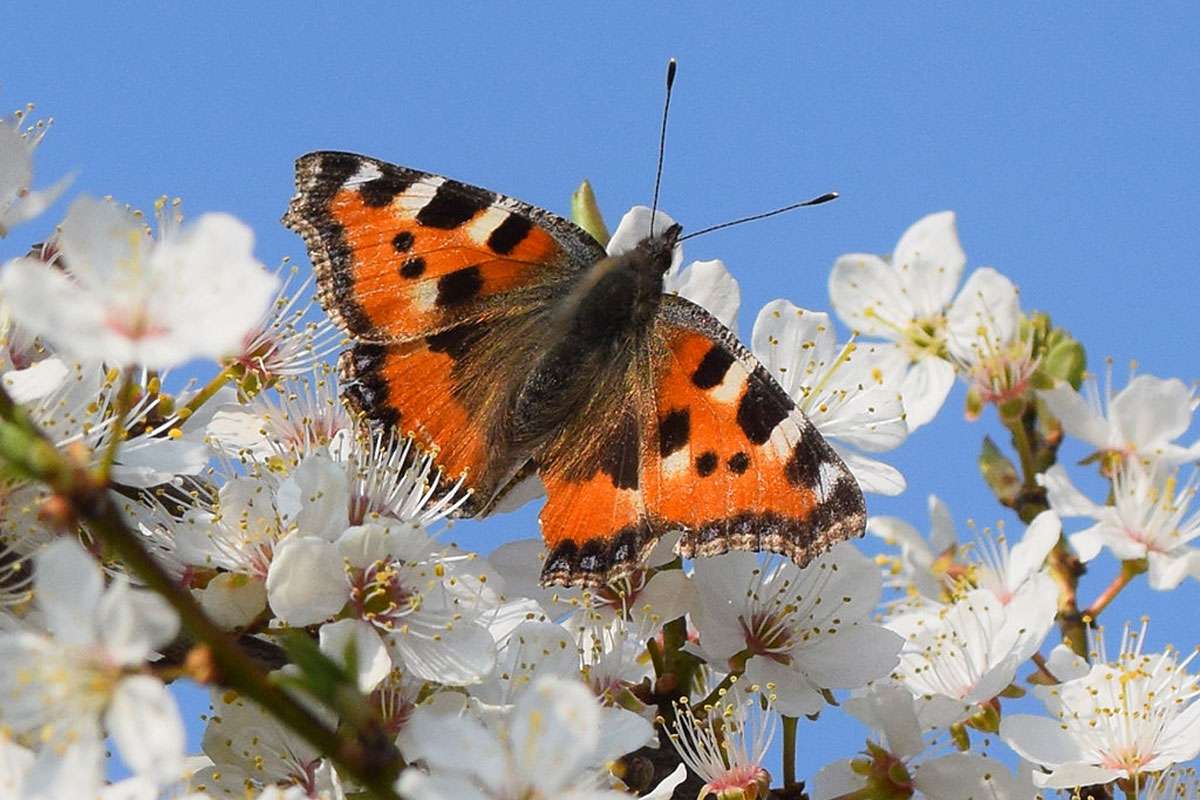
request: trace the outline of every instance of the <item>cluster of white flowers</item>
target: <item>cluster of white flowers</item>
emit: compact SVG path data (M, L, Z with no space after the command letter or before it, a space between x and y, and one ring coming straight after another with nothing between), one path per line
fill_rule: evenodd
M18 468L4 470L0 496L0 798L238 798L339 800L367 790L363 759L381 756L391 791L410 800L680 797L763 800L780 784L799 797L791 766L770 761L782 732L786 752L818 732L838 704L870 730L864 751L809 775L810 798L1035 798L1042 791L1106 784L1135 797L1197 796L1185 764L1200 753L1200 678L1190 671L1194 653L1145 651L1145 628L1127 632L1115 658L1099 644L1084 656L1050 641L1056 623L1082 627L1143 571L1153 589L1171 590L1200 575L1200 512L1192 509L1200 444L1179 444L1190 428L1197 396L1180 381L1140 376L1102 405L1079 392L1079 346L1045 319L1022 313L1014 284L992 268L979 268L958 288L966 259L950 211L923 218L902 236L891 258L847 254L832 267L831 306L851 332L840 338L832 316L775 299L756 316L751 349L842 456L865 491L893 495L907 488L903 474L875 458L936 417L958 375L967 385L970 418L995 405L1031 473L993 481L998 498L1028 521L1015 545L1002 525L960 545L948 506L931 496L928 540L900 518L872 517L868 528L890 551L873 560L846 542L802 569L784 558L740 552L682 563L669 535L632 576L598 589L545 590L536 584L545 552L540 539L512 541L481 557L438 537L466 494L407 439L363 427L343 409L326 359L340 344L328 321L311 321L307 281L281 281L255 258L249 228L225 214L207 214L184 226L176 204L159 201L155 233L139 214L112 201L78 197L44 244L0 267L0 382L15 407L0 423L35 425L64 464L95 482L174 589L153 591L63 497ZM33 191L31 157L46 128L0 120L0 234L39 215L67 186ZM185 624L190 601L258 661L246 662L342 747L325 750L242 683ZM683 265L681 249L665 285L735 325L738 285L719 260ZM1106 501L1087 498L1052 457L1063 434L1088 444L1110 490ZM201 755L185 752L185 724L167 684L184 676L212 685ZM1123 564L1113 587L1089 607L1076 606L1074 566L1108 549ZM170 388L170 370L198 358L216 362L211 382ZM1032 673L1048 715L1013 714L1006 706ZM607 247L621 253L649 224L648 208L627 213ZM130 777L112 781L105 740ZM1091 520L1091 527L1063 532L1063 518Z

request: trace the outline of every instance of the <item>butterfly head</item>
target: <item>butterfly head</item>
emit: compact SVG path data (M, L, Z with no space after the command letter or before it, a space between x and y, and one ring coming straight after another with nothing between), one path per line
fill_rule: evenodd
M668 270L672 263L674 251L679 241L682 230L682 226L678 224L672 224L662 231L648 236L640 241L635 247L633 253L635 261L640 265L644 265L651 274L660 276Z

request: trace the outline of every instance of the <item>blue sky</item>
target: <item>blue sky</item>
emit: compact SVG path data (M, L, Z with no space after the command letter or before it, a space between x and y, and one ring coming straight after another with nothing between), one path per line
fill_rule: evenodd
M32 101L57 121L37 159L44 181L78 170L74 191L109 195L146 209L160 193L184 197L185 211L229 210L255 227L261 260L305 259L299 240L277 223L292 191L292 160L305 151L325 148L357 151L483 185L563 213L580 178L591 179L612 225L629 205L650 201L664 62L679 58L661 205L691 230L836 188L837 203L702 238L688 244L688 258L722 258L742 284L742 336L763 304L781 295L806 308L828 309L826 282L832 261L844 251L888 252L906 226L928 212L954 208L970 266L994 265L1021 286L1023 307L1048 311L1086 344L1094 368L1111 356L1121 385L1133 359L1145 373L1196 380L1200 174L1200 13L1195 5L889 4L759 4L739 14L729 4L472 4L261 4L21 3L6 9L5 57L0 68L0 108ZM871 513L898 514L925 528L925 497L934 491L947 500L959 521L1009 519L979 481L973 462L983 433L998 431L990 413L982 423L965 423L959 386L938 419L889 458L910 481L905 496L871 502ZM1191 581L1167 596L1136 585L1107 614L1109 625L1150 612L1152 646L1173 642L1186 650L1200 641L1200 621L1177 610L1198 605L1200 585ZM801 775L861 747L862 729L833 714L801 744ZM454 537L484 551L507 538L536 534L533 509L455 528ZM1081 593L1091 598L1117 568L1103 559ZM62 203L44 220L17 233L37 237L64 208Z

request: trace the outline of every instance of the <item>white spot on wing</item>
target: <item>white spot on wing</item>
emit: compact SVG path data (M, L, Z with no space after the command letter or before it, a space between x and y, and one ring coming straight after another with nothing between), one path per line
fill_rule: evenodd
M377 166L368 162L363 162L359 166L356 172L346 182L346 186L354 186L374 180L382 176L381 172Z
M735 361L727 370L721 383L709 390L710 396L718 402L725 404L731 404L736 402L740 396L748 378L748 373L741 363Z
M791 457L793 449L802 437L798 428L790 418L782 421L773 429L765 446L780 460L786 462Z
M818 467L818 484L815 488L815 493L818 503L824 503L830 497L836 484L842 476L842 469L831 461L823 461Z
M438 282L435 280L421 280L414 284L411 290L411 296L414 307L423 311L432 311L436 306L436 302L438 294Z
M467 229L468 236L478 244L485 244L493 231L509 217L508 212L496 207L491 207L471 222Z
M403 192L397 195L393 201L393 206L415 215L426 205L434 195L439 187L444 183L445 179L439 176L431 176L415 183Z
M682 447L663 459L661 469L662 473L666 476L675 476L686 472L690 463L690 448L686 447Z

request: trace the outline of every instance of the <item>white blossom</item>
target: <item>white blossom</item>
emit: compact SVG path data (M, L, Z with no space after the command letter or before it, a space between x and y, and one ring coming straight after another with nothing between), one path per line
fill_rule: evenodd
M12 731L33 735L64 758L80 743L100 742L105 734L112 737L126 764L136 772L164 784L180 777L185 730L173 697L158 679L136 671L155 650L173 639L179 623L175 614L159 596L131 588L122 576L106 588L100 568L74 539L61 539L45 547L35 558L35 598L45 623L45 632L31 628L0 632L0 721Z
M1138 632L1126 628L1118 656L1110 661L1102 647L1097 660L1085 674L1052 686L1034 688L1052 716L1019 714L1004 717L999 735L1021 756L1045 770L1033 773L1038 786L1063 789L1121 779L1147 786L1151 774L1188 761L1200 753L1200 678L1186 671L1196 652L1182 659L1171 647L1159 653L1144 654L1145 623Z
M1126 461L1131 459L1150 460L1159 459L1168 464L1179 464L1200 458L1200 440L1187 447L1175 443L1190 427L1196 404L1196 392L1177 379L1163 379L1148 375L1139 375L1131 379L1127 386L1114 394L1109 374L1102 401L1095 377L1089 377L1079 391L1064 383L1038 393L1053 415L1059 419L1066 434L1091 445L1098 451Z
M796 716L817 714L826 704L821 690L858 687L888 674L896 665L902 638L867 619L881 596L881 580L874 564L846 542L801 570L791 560L773 557L761 561L754 553L736 552L695 561L695 578L700 597L693 618L706 659L718 670L726 671L732 658L744 659L746 679L760 685L773 685L774 703L780 713Z
M899 470L857 451L880 452L897 448L909 434L901 394L904 365L895 346L850 342L838 347L832 322L827 314L800 309L786 300L775 300L763 307L756 320L752 336L753 352L846 463L864 491L895 496L907 486Z
M720 689L715 701L694 712L684 700L680 702L668 730L669 739L685 765L705 781L698 798L711 795L721 798L739 797L749 800L766 797L771 777L763 766L778 724L774 706L774 686L746 685L745 681L735 681L730 689Z
M6 265L0 283L11 311L22 326L52 343L58 349L82 360L102 360L112 365L139 365L153 369L167 368L197 357L219 358L237 350L248 330L261 318L278 283L252 255L253 233L243 224L225 214L205 214L183 230L170 221L161 220L158 240L152 238L140 218L113 202L82 197L73 202L56 240L64 261L61 269L26 257Z
M891 796L910 796L927 800L961 800L965 798L987 798L991 800L1034 800L1033 787L995 760L979 754L962 752L938 756L930 753L917 717L912 694L901 686L878 683L845 702L845 710L871 729L871 740L864 758L839 760L823 767L813 778L810 793L813 800L832 800L843 797L872 797L874 792Z
M1046 488L1050 505L1063 516L1092 518L1095 524L1068 537L1083 562L1091 561L1106 547L1121 561L1146 559L1150 587L1161 590L1174 589L1187 577L1200 578L1200 549L1190 544L1200 537L1200 509L1193 511L1192 506L1200 480L1200 472L1193 468L1187 480L1180 482L1178 469L1162 465L1145 466L1137 461L1127 461L1117 467L1112 476L1111 504L1096 504L1075 487L1062 465L1055 465L1037 479Z
M577 681L543 676L520 695L512 709L499 724L490 728L466 716L441 716L419 708L410 723L414 746L405 756L424 760L429 773L412 768L403 773L397 787L401 794L413 800L507 800L514 798L580 800L616 800L629 796L603 787L609 784L603 764L646 743L651 729L645 724L642 740L627 736L622 739L601 736L602 709L587 688Z
M868 254L850 254L839 257L828 280L832 305L843 321L857 332L897 342L911 364L901 386L908 427L912 430L933 420L954 383L955 361L978 362L985 342L1006 343L1012 338L1016 292L1010 281L989 267L976 270L955 297L966 259L958 240L953 211L931 214L916 222L903 234L890 259Z
M1014 680L1018 667L1036 652L1052 626L1056 610L1055 594L1027 594L1005 605L988 589L975 589L965 593L950 605L908 612L889 621L886 626L906 639L894 677L918 698L918 711L923 729L942 727L967 718L1006 689Z
M34 151L48 131L49 122L38 121L31 125L25 123L32 108L31 104L8 119L0 118L0 238L5 237L11 228L40 214L54 202L72 180L69 176L62 179L48 189L32 190L32 160Z
M868 519L867 532L878 537L890 546L899 547L897 556L883 555L876 557L883 567L885 585L902 593L896 604L919 606L927 602L941 603L946 597L948 572L954 564L959 547L955 525L949 509L941 499L932 494L927 497L931 528L928 537L924 537L909 523L897 517L885 516L873 516Z

